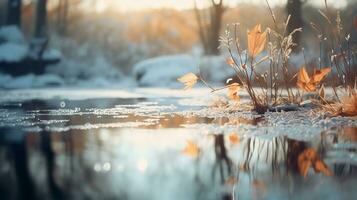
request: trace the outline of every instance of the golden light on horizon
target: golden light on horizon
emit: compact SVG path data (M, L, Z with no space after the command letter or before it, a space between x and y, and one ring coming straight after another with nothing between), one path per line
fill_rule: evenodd
M94 9L98 12L102 12L108 9L118 9L118 11L136 11L141 10L152 9L171 8L180 10L189 9L193 8L194 2L193 0L137 0L133 1L119 0L96 0ZM266 0L224 0L226 5L235 6L242 3L247 4L266 5ZM346 0L342 0L336 1L328 0L328 5L339 8L345 7L350 1ZM270 6L283 6L286 4L286 0L269 0ZM307 3L316 6L324 6L324 0L312 0ZM197 3L200 8L206 7L210 2L206 0L197 0ZM89 4L87 5L93 8L93 1L84 1Z

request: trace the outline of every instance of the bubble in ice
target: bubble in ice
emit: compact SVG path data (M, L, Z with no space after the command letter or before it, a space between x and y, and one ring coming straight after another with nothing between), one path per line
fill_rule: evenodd
M103 170L105 171L109 171L111 168L111 164L108 162L107 162L103 164Z
M63 108L67 105L66 104L65 101L61 101L60 103L60 107Z
M93 168L94 168L94 171L98 172L102 170L102 167L100 163L96 163Z

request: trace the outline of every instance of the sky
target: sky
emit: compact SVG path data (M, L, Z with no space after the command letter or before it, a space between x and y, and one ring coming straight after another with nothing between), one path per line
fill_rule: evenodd
M124 11L143 10L143 9L162 8L188 9L193 7L193 0L97 0L95 9L99 12L105 11L109 7L115 6L120 10ZM236 5L238 3L250 3L266 5L265 0L223 0L227 3L232 6ZM327 0L328 4L338 8L345 7L349 1L355 1L353 0ZM287 0L268 0L271 6L281 5L285 4ZM312 4L316 6L320 6L324 5L324 0L308 0L308 3ZM196 0L201 8L207 5L208 0Z

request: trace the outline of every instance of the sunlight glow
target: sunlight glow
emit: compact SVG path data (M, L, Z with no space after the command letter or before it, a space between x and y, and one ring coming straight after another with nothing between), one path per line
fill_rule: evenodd
M140 159L142 160L139 160L137 164L137 168L140 172L144 173L148 167L148 161L144 159Z
M193 8L193 0L137 0L133 1L119 0L100 0L96 2L95 8L96 12L103 12L109 8L114 8L123 11L134 11L148 9L171 8L180 10L185 9L189 9ZM235 6L242 3L247 4L266 5L266 0L225 0L226 4L230 6ZM328 5L338 8L346 7L348 3L348 0L344 0L334 1L328 0ZM269 0L270 6L283 6L286 4L286 0ZM307 2L314 6L320 7L324 5L324 0L311 0ZM198 7L201 8L205 7L209 5L209 1L205 0L197 0Z

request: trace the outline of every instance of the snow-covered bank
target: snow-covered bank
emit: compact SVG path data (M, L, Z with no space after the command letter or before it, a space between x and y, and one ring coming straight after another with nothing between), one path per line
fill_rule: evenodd
M18 62L24 59L29 58L37 59L37 52L33 49L29 47L32 45L38 43L45 42L41 40L32 39L31 44L27 42L23 34L20 29L16 26L5 26L0 28L0 61L7 62ZM46 48L43 53L41 58L45 60L52 60L59 59L63 56L57 49Z
M179 88L181 85L177 80L177 78L185 74L190 72L199 73L200 70L203 77L208 81L213 84L220 84L224 83L227 78L234 75L234 71L226 64L225 60L225 56L197 56L186 54L180 55L175 55L155 57L155 58L145 60L138 63L133 67L133 75L138 82L139 87L140 86L167 87Z

